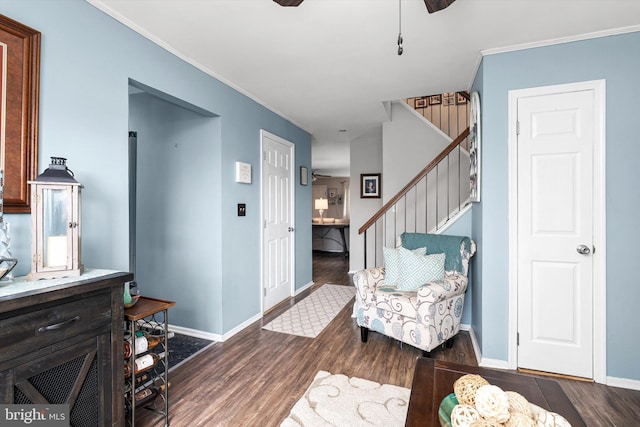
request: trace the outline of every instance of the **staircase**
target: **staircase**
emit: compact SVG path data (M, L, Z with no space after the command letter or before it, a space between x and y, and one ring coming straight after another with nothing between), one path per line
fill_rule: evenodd
M397 247L396 238L404 232L439 233L460 215L470 203L469 155L468 148L469 127L467 127L425 167L379 210L359 228L358 233L364 235L364 268L383 265L382 247Z

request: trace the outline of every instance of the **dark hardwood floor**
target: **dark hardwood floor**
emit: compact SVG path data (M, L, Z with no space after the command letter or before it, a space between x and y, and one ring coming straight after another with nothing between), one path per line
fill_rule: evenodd
M314 287L276 307L264 317L223 343L217 343L171 372L170 405L170 426L278 426L304 392L318 371L322 370L410 388L416 359L422 351L375 333L369 333L369 343L361 343L358 328L351 316L353 303L348 304L322 333L314 339L295 336L260 329L266 324L321 285L328 283L352 286L348 270L348 261L341 255L314 253L313 268ZM640 392L569 380L559 380L563 388L589 426L640 426ZM434 351L434 358L463 364L477 365L468 333L460 332L452 349ZM161 425L157 416L145 410L139 410L136 426Z

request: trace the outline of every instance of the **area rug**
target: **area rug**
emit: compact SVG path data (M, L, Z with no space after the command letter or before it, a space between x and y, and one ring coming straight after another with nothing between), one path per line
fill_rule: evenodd
M325 284L268 324L263 326L263 329L306 337L315 338L331 321L355 295L355 288L351 286Z
M168 345L169 349L169 372L181 365L196 355L215 343L215 341L211 341L203 338L193 337L189 335L178 334L170 332ZM164 351L162 351L162 346L157 346L151 351L164 358Z
M169 356L168 354L169 372L181 365L211 345L212 345L216 342L205 339L176 333L168 340Z
M294 406L289 416L282 422L281 427L308 426L347 426L351 427L364 426L404 426L406 418L410 393L410 389L392 385L378 383L355 377L350 378L344 375L333 375L325 371L320 371L316 375L312 383L303 396Z

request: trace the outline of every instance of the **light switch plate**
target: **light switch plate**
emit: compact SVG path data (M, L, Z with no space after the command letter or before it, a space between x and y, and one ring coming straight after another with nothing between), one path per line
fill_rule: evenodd
M251 184L251 164L247 163L240 162L236 162L236 172L235 181L239 183L246 183Z

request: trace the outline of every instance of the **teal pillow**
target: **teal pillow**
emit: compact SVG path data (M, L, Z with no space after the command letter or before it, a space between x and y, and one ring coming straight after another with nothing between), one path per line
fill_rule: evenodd
M383 254L385 269L385 286L396 287L400 278L400 271L399 248L393 248L383 247ZM409 251L423 256L426 252L426 246Z
M419 255L410 250L401 247L398 252L399 264L400 264L399 273L399 279L397 283L397 289L407 291L413 291L425 284L437 280L444 279L445 253L426 255Z

